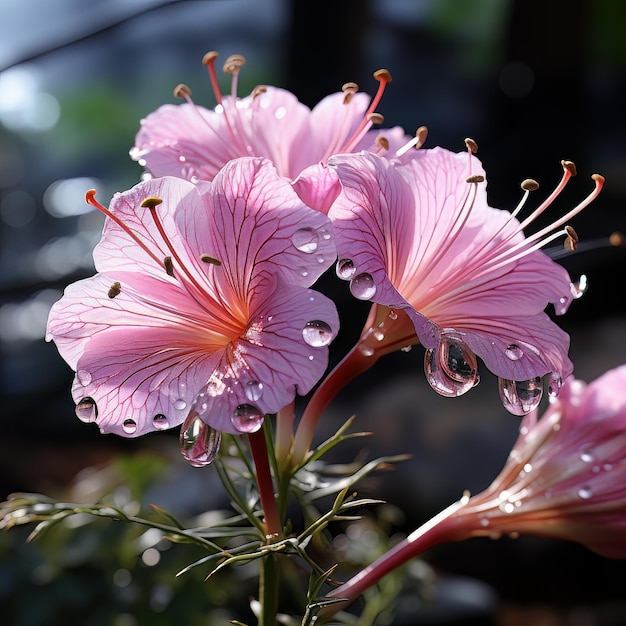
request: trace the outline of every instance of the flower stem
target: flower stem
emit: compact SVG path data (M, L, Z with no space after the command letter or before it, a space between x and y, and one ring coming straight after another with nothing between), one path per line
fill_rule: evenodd
M264 430L262 429L249 435L249 440L256 471L257 482L261 503L263 509L266 532L266 536L280 535L281 531L281 524L276 501L268 456L267 442L266 442Z
M262 559L259 580L259 591L260 613L258 617L258 626L276 626L277 622L278 606L278 569L276 559L276 555L270 554Z
M340 598L344 601L328 605L318 614L319 623L323 623L338 611L349 605L364 591L379 582L384 576L413 558L417 557L433 546L445 542L463 539L469 533L464 533L463 518L456 515L457 511L467 503L469 498L465 497L448 507L420 527L382 556L350 579L325 596L333 598Z

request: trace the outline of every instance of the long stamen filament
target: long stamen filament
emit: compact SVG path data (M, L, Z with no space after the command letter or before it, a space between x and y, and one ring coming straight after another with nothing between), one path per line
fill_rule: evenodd
M153 259L157 265L162 267L163 265L162 259L153 253L137 235L112 212L97 201L95 197L96 195L96 190L92 189L86 192L86 202L95 208L113 221L127 234L133 239L133 241Z

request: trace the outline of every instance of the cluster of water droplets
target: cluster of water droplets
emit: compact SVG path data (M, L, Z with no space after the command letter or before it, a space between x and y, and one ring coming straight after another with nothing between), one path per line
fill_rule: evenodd
M353 296L361 300L369 300L376 294L376 285L372 275L366 272L357 273L357 268L351 259L344 258L337 261L336 268L336 273L339 278L350 282L350 290Z
M457 397L466 393L480 382L476 356L463 341L462 335L453 331L444 331L437 347L425 350L424 367L427 380L432 388L441 395L447 397ZM511 413L518 416L526 415L539 406L543 397L543 384L541 376L519 381L498 377L498 391L504 407ZM511 344L504 351L505 357L512 361L517 361L524 357L524 350L517 344ZM562 382L557 374L550 375L549 392L550 397L556 397L559 393Z

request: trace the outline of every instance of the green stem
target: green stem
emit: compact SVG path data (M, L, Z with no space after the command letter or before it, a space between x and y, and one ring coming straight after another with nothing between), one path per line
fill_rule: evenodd
M270 554L261 560L261 566L259 580L259 601L261 605L258 626L276 626L277 622L278 606L278 575L277 556Z

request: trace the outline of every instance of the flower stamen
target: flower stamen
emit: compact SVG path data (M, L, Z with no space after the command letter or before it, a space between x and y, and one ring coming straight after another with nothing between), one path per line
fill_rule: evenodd
M415 137L405 144L399 149L395 153L398 157L404 154L414 147L417 149L421 148L424 144L427 138L428 130L426 126L420 126L415 133Z

